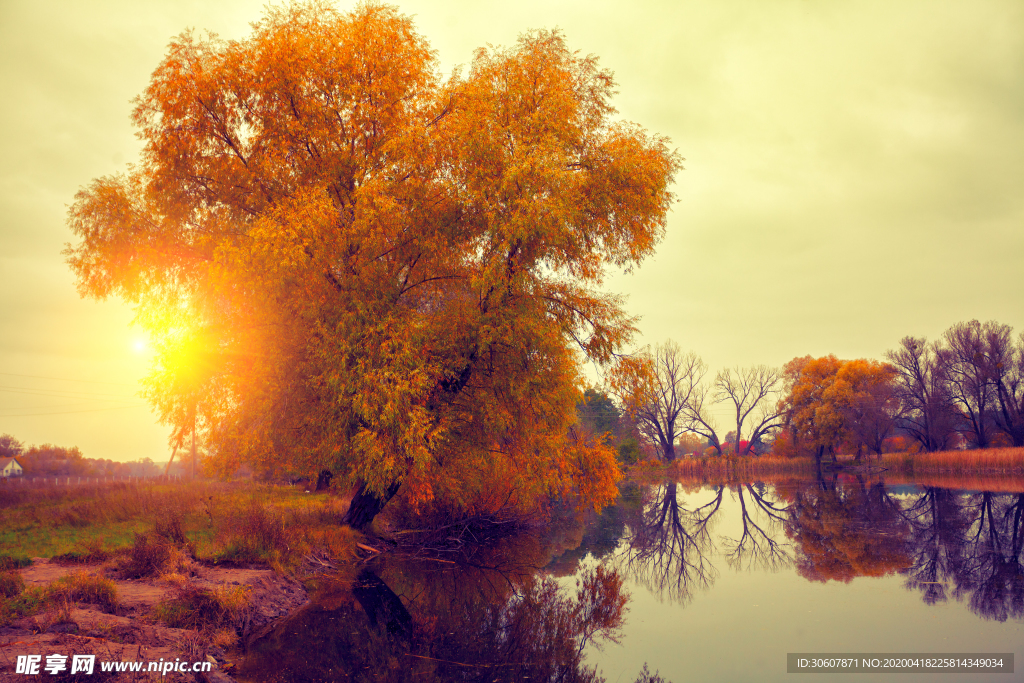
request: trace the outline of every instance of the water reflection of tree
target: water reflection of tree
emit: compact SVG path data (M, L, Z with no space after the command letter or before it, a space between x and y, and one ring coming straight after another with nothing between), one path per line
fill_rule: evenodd
M604 507L599 514L588 509L583 519L580 540L575 544L571 542L564 543L565 549L546 566L544 570L556 576L566 576L574 574L579 570L581 562L589 556L596 560L601 560L615 553L625 532L626 519L635 516L635 512L642 507L644 501L643 490L634 482L624 482L620 487L620 494L616 504Z
M912 554L912 564L904 570L907 588L920 590L925 604L935 604L946 601L946 578L959 575L964 562L963 553L966 543L966 533L970 525L964 509L959 503L960 495L950 490L929 488L922 495L909 501L904 514L913 527L909 542Z
M749 569L754 568L773 571L789 564L791 560L787 545L779 541L780 531L787 518L788 507L767 500L765 486L747 484L735 487L741 510L741 536L737 539L725 539L727 561L732 567Z
M677 494L677 483L671 482L649 488L644 502L627 522L628 532L626 549L621 561L625 569L652 592L668 595L671 599L685 604L692 596L694 589L705 589L715 580L717 573L709 558L713 545L711 526L720 508L725 489L720 487L713 501L690 510L685 507Z
M958 583L958 590L971 591L970 606L973 611L986 618L1004 621L1008 618L1018 619L1024 617L1024 572L1022 568L1022 512L1024 508L1024 493L1011 496L986 493L981 496L977 526L976 541L972 544L976 551L969 554L965 565L964 580Z
M628 597L619 574L599 565L581 573L575 591L562 589L554 579L538 575L535 567L546 563L544 544L528 535L479 549L462 561L386 558L359 568L327 585L313 603L258 644L242 673L253 680L296 681L504 681L588 682L602 679L582 662L586 645L617 636Z
M799 574L812 581L837 580L847 582L858 576L884 576L906 568L912 563L907 539L911 526L902 514L898 503L894 501L880 482L869 486L859 477L855 485L839 486L834 478L830 482L820 478L816 486L809 486L795 492L785 533L794 541L797 551L796 566Z
M622 567L651 591L680 603L688 602L696 591L709 588L719 575L711 559L717 552L714 529L723 507L722 503L729 488L717 486L712 500L689 508L679 493L679 483L667 482L647 489L644 502L626 517L625 549L619 559ZM787 514L787 507L771 499L764 484L745 484L732 487L731 491L739 502L740 533L737 538L721 537L726 563L736 569L762 568L772 570L789 563L790 558L786 543L780 540L780 530Z
M1024 570L1022 554L1024 543L1024 493L959 492L929 487L921 493L900 498L893 497L880 480L869 485L861 478L840 487L835 478L796 490L785 531L796 544L798 573L812 581L849 580L858 576L884 576L898 571L906 576L906 588L919 591L926 604L944 603L949 597L966 602L971 610L984 618L1001 621L1024 618Z
M971 610L984 618L1001 621L1024 618L1024 569L1022 565L1024 494L961 493L929 487L907 506L906 515L913 525L914 564L906 570L908 588L921 590L923 599L929 604L946 601L946 584L953 584L953 598L967 601Z

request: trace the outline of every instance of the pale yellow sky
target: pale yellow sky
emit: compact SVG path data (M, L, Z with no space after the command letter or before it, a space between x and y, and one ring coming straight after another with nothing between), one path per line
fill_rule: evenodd
M804 354L878 358L907 334L935 337L954 322L975 318L1024 327L1024 5L1016 0L814 2L793 0L638 2L450 2L421 0L398 3L438 51L444 71L468 62L476 46L510 44L526 29L559 27L579 51L596 54L616 74L620 115L670 139L686 160L666 238L656 254L632 275L609 278L609 289L629 294L629 311L642 316L643 344L671 338L702 355L714 370L733 365L778 364ZM239 39L262 13L263 1L39 2L0 0L0 255L0 430L31 444L77 445L89 457L166 459L166 433L135 394L147 363L133 348L132 312L118 302L80 301L60 251L71 237L64 222L75 191L96 177L116 172L137 157L139 147L129 120L132 98L143 90L172 36L189 27Z

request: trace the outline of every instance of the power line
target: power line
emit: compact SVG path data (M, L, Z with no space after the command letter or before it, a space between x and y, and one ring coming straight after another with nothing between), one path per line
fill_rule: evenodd
M49 412L43 413L21 414L0 414L0 417L18 417L71 414L93 412L148 407L147 404L137 404L137 405L113 407L72 411Z
M0 372L0 375L54 380L59 381L66 381L84 383L103 384L119 386L128 386L133 387L137 385L116 382L112 382L92 380L87 380L68 378L61 378L46 376L42 376L14 373L10 373Z
M0 392L7 393L13 393L37 396L64 398L73 398L93 400L123 400L127 398L133 399L136 397L123 394L109 394L90 392L67 390L58 390L36 389L24 387L13 387L0 385Z

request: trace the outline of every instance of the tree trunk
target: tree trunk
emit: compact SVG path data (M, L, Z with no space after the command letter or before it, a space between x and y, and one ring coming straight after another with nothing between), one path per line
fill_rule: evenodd
M674 461L675 457L674 444L670 442L663 443L663 456L666 462L670 463Z
M317 492L325 491L329 489L333 475L330 471L325 469L320 472L317 479L315 490Z
M372 624L385 626L390 633L408 638L411 632L412 620L411 615L400 599L375 573L368 569L363 569L358 576L353 586L352 592Z
M383 498L367 490L365 482L361 481L342 522L355 529L364 530L397 492L400 486L400 482L393 483L385 493Z

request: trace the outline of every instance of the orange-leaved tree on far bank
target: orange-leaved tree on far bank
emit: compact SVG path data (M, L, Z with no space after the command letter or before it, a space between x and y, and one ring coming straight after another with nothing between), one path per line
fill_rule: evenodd
M174 40L133 114L144 144L141 162L126 173L97 179L77 196L68 221L79 242L66 250L83 296L119 296L136 306L137 321L153 335L159 352L149 392L162 417L181 433L192 420L225 471L246 460L269 470L331 470L356 487L347 522L363 528L400 489L416 505L435 500L467 511L530 506L546 496L566 496L598 505L613 498L618 471L611 448L594 439L574 438L571 428L581 392L581 360L609 364L634 331L619 298L597 290L608 267L630 268L651 253L664 232L672 179L681 162L664 139L612 119L612 74L569 49L559 32L530 31L511 49L479 49L467 73L440 78L434 53L409 20L389 6L366 3L345 14L317 0L268 10L249 37L234 42L184 33Z
M785 429L775 447L778 454L795 455L805 452L812 453L818 464L826 452L835 460L836 449L845 444L856 450L858 462L865 446L880 454L885 440L895 427L901 413L901 406L895 384L897 372L891 365L864 359L844 361L830 355L815 359L809 356L794 359L786 365L784 372L787 391L779 406L785 416Z

